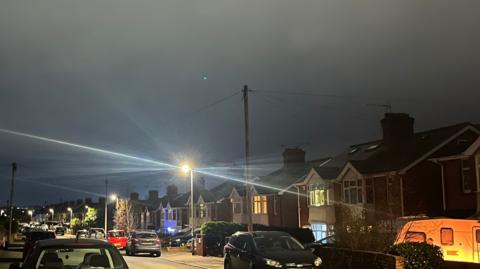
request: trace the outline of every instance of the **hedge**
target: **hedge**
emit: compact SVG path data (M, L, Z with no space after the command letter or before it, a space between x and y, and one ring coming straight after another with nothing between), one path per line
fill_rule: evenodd
M405 269L430 269L441 268L443 264L443 255L441 251L440 247L433 245L425 243L413 242L403 243L391 246L388 252L393 255L402 256L404 260Z

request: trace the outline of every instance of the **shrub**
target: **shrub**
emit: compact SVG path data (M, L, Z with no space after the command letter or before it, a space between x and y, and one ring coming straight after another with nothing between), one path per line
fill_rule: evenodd
M413 242L403 243L391 246L389 250L389 254L400 256L404 258L405 269L428 269L441 268L443 263L443 256L440 247L433 245L425 243Z

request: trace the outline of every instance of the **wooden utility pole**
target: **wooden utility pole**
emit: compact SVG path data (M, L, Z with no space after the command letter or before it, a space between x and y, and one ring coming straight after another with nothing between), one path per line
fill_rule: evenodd
M252 190L250 182L249 160L250 156L249 129L249 115L248 94L249 90L247 85L245 85L242 91L243 92L244 110L245 137L245 168L244 172L245 178L245 182L247 213L247 226L249 232L253 231L252 209L252 205L251 192Z
M105 194L104 211L104 225L105 239L107 234L108 228L108 198L109 200L108 193L108 181L109 180L105 179Z
M8 239L8 243L13 242L12 237L12 230L13 210L13 203L14 187L14 183L15 173L17 169L17 166L15 162L13 162L12 164L12 168L11 187L10 191L9 210L9 228Z

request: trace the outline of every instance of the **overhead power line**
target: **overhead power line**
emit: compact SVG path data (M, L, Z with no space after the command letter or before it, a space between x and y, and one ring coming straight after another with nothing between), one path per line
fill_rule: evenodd
M277 94L288 95L307 96L312 96L325 97L341 99L345 99L360 98L357 96L346 96L331 94L323 94L310 91L292 91L272 90L254 90L254 92L259 92Z
M199 108L194 111L190 112L190 114L196 114L205 110L207 110L226 101L231 98L241 93L241 91L237 91L227 96L221 97L223 98L218 99L213 102Z

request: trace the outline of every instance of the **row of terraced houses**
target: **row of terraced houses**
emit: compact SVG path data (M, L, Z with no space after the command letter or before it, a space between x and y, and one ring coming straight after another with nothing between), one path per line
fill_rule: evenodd
M336 156L310 161L305 160L305 152L300 149L286 149L283 153L283 166L267 175L256 177L253 182L260 183L253 186L252 199L253 222L276 227L310 227L317 239L325 237L330 233L336 222L335 204L353 205L357 209L371 209L377 212L387 212L399 217L424 215L432 217L439 216L461 218L467 218L475 215L479 209L480 165L480 126L467 122L418 132L414 131L414 119L407 114L399 113L387 113L381 121L382 136L376 140L358 143L350 146ZM194 192L195 214L195 224L198 226L207 221L222 221L246 223L246 209L245 186L238 182L228 181L208 190L198 181ZM191 197L189 193L178 193L176 186L169 186L165 196L159 197L157 191L150 191L147 199L140 201L138 193L132 193L130 199L139 205L137 210L140 228L153 228L171 232L177 231L189 226L190 220L189 206Z

